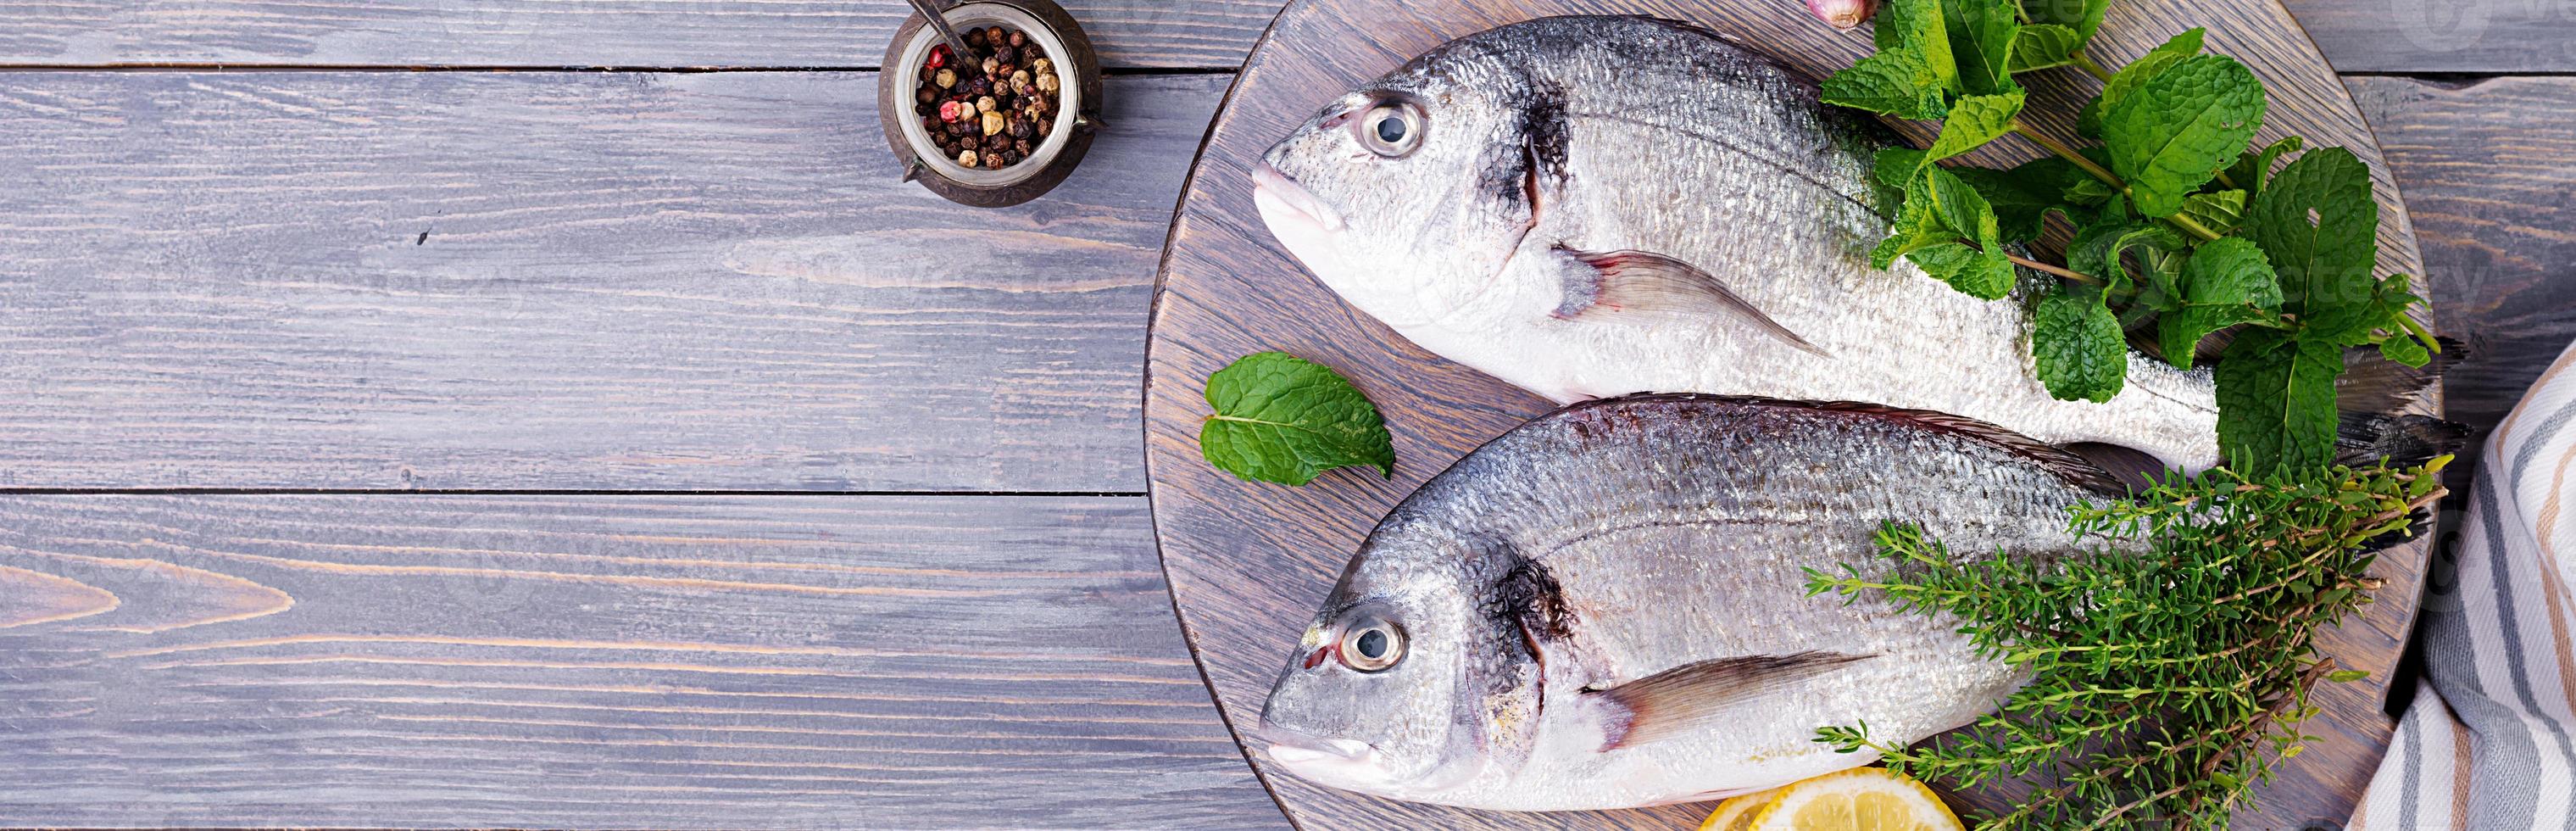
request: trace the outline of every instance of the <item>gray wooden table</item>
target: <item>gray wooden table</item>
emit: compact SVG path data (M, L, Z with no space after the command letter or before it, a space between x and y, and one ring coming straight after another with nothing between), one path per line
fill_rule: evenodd
M1147 524L1136 409L1149 282L1181 177L1238 61L1277 7L1274 0L1068 1L1111 65L1109 131L1056 196L1006 211L962 210L902 183L877 134L871 62L904 12L899 3L766 0L0 0L0 721L0 825L1024 826L1216 827L1284 825L1220 724L1174 626ZM2292 4L2368 109L2412 207L2447 329L2481 351L2448 386L2455 417L2491 424L2576 328L2576 9L2537 0L2298 0Z

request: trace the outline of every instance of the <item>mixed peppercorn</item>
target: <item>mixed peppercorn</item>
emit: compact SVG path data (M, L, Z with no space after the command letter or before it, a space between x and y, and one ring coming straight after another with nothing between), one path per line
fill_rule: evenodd
M915 111L923 127L941 151L963 167L997 170L1023 161L1051 133L1060 101L1061 84L1053 60L1022 32L995 26L968 29L961 34L972 52L961 61L946 44L934 45L921 68Z

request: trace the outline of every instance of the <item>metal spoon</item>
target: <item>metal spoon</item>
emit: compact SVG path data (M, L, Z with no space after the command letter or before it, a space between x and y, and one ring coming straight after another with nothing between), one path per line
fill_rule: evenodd
M939 34L951 48L953 58L962 61L972 54L970 48L960 35L948 24L940 10L936 8L936 0L907 0L918 11Z

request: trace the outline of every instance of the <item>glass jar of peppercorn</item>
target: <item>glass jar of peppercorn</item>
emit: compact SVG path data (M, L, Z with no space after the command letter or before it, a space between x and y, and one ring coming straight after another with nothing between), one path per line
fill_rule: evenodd
M880 117L904 175L942 196L964 204L996 207L1028 201L1061 182L1085 153L1098 120L1101 87L1096 56L1077 24L1050 0L981 0L950 7L943 16L969 49L961 55L918 15L903 24L889 48L880 79Z

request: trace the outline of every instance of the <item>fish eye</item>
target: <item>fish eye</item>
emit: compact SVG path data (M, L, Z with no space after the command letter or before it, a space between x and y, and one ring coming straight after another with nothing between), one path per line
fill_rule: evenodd
M1351 668L1363 672L1376 672L1385 670L1400 662L1404 654L1405 644L1403 631L1392 622L1371 618L1358 622L1346 628L1338 652L1342 663Z
M1419 107L1409 102L1398 101L1381 104L1365 112L1354 124L1360 143L1376 155L1389 158L1400 158L1410 154L1420 146L1425 116Z

